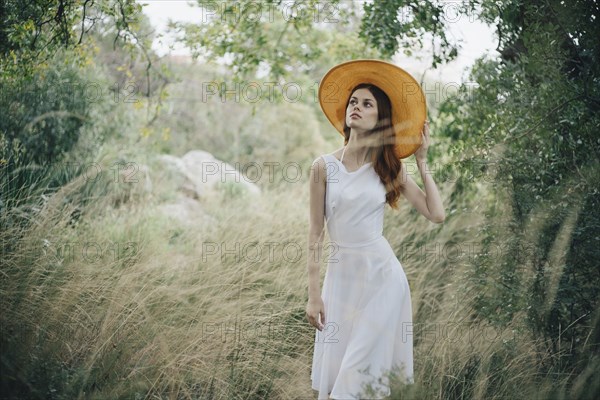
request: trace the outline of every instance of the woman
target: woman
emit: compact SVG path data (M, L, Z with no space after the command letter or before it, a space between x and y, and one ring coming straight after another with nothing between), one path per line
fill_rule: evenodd
M322 80L319 92L320 104L327 117L344 136L344 146L333 153L321 156L312 164L310 184L310 222L308 262L309 296L306 312L309 323L316 328L311 380L313 389L318 391L319 399L355 399L364 394L368 383L374 391L368 398L380 398L391 394L386 374L395 372L402 375L407 383L413 383L412 311L409 286L403 268L386 239L382 236L384 207L386 203L396 209L400 194L425 217L436 224L445 220L444 208L436 186L426 164L426 154L430 141L423 94L418 84L408 73L392 64L376 60L356 60L333 67ZM325 225L332 241L322 293L319 288L319 262ZM425 188L424 193L402 166L401 158L415 155ZM333 96L326 93L328 87L333 87Z

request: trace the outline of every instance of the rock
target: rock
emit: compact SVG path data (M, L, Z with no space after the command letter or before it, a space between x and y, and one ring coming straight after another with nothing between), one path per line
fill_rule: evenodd
M113 207L119 207L127 203L145 198L149 194L153 192L153 185L150 168L146 164L128 163L124 163L119 165L116 173L113 178L113 173L105 174L102 180L99 179L102 175L95 176L96 185L103 185L107 191L107 195L110 199Z
M228 193L238 193L237 188L255 195L261 193L260 188L251 182L247 181L244 176L228 163L218 160L209 152L198 150L191 150L181 158L166 154L159 155L158 159L163 163L168 171L164 171L158 179L157 187L163 187L160 182L169 182L171 188L176 189L176 198L158 206L159 210L169 217L188 225L199 222L197 218L212 218L202 212L201 200L215 194L219 195L219 190L224 190Z
M201 198L205 193L205 191L213 189L219 184L229 184L233 183L242 185L248 191L253 194L261 194L260 188L253 183L247 181L245 177L232 166L225 162L216 159L212 154L205 151L197 150L192 150L185 154L181 159L183 163L185 176L195 185L195 190Z
M203 212L198 201L188 197L182 193L179 193L174 201L158 205L157 209L164 215L175 220L184 225L193 225L198 224L202 221L209 223L215 222L213 218Z

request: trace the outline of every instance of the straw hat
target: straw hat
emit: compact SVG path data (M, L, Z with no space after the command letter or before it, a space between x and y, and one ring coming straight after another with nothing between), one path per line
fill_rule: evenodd
M395 153L401 159L412 155L420 147L422 139L421 133L426 119L426 100L420 85L409 73L393 64L384 61L373 59L360 59L345 62L335 66L326 73L320 82L318 95L321 108L334 127L344 136L343 130L346 113L345 108L353 88L360 83L370 83L376 85L386 93L391 101L392 115L392 122L396 137Z

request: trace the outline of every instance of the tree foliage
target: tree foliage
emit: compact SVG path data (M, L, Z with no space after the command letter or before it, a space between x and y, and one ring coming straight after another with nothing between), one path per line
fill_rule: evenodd
M170 25L172 29L182 34L182 41L191 49L194 56L214 61L224 58L230 59L230 68L235 82L253 78L260 68L265 69L267 78L278 82L282 79L296 78L300 75L322 68L322 59L332 56L353 58L377 56L377 52L365 43L360 41L357 34L354 30L358 28L357 3L335 0L322 2L317 0L303 1L292 1L272 0L259 2L247 1L210 1L198 0L197 3L202 11L201 23L175 23ZM339 44L349 42L347 46Z
M98 114L108 112L107 103L127 91L126 82L108 83L96 64L99 46L105 46L107 39L120 53L121 63L125 63L123 75L131 72L133 61L127 66L127 59L143 58L146 63L144 70L146 76L145 85L136 84L137 94L149 96L157 91L156 83L150 84L150 74L153 58L149 48L152 37L147 34L149 24L141 16L141 5L132 0L120 0L96 2L91 0L69 0L49 1L43 0L24 2L9 0L1 3L2 21L0 30L0 86L3 92L0 101L0 114L7 116L0 121L0 154L1 182L0 210L40 200L31 195L31 190L41 190L49 184L60 186L64 181L46 180L76 145L85 129L98 131L103 121L97 118Z
M449 42L447 35L448 24L473 13L474 2L462 2L438 3L430 1L396 0L394 1L365 3L365 14L361 25L360 36L367 43L378 49L383 57L392 57L401 47L405 55L412 56L412 49L423 47L423 32L429 32L432 36L432 67L454 60L458 54L460 44ZM440 42L437 46L436 39Z
M600 256L598 243L600 220L598 194L600 183L600 140L598 136L600 97L600 69L597 62L600 45L596 39L600 34L597 9L586 10L586 2L567 3L556 1L531 2L504 2L497 10L493 7L485 9L486 18L500 20L499 60L480 60L473 68L471 78L477 85L477 89L450 99L441 106L440 116L452 121L440 132L454 140L453 153L460 159L479 160L494 188L495 199L487 204L488 224L480 233L487 255L475 260L472 281L489 289L473 300L478 318L485 318L497 324L505 324L512 319L526 317L531 333L544 339L548 351L557 354L558 364L546 367L566 370L573 365L583 368L590 350L598 351L598 301L600 278L597 262Z

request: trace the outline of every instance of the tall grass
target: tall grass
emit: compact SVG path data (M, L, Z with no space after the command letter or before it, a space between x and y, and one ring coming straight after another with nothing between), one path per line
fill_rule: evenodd
M305 242L308 230L308 184L304 180L257 196L222 190L199 202L202 212L185 224L159 213L160 199L170 197L169 175L158 164L150 163L155 192L145 192L141 183L129 184L108 179L93 183L80 176L48 198L27 228L2 229L2 245L18 239L17 248L3 256L1 292L2 304L2 392L5 397L67 399L307 399L316 397L309 384L314 330L305 319L307 291ZM386 209L385 235L395 249L408 276L413 300L416 384L405 386L393 379L392 399L554 399L583 398L590 393L591 381L598 368L598 359L576 380L572 392L566 389L575 377L562 373L555 375L540 368L550 356L524 326L519 311L509 323L499 328L474 317L471 300L475 295L470 273L472 259L444 254L443 245L468 242L487 220L479 213L465 219L463 213L450 213L444 225L431 224L404 204L399 212ZM452 204L452 208L475 208L477 200ZM454 183L440 183L444 195L455 190ZM73 217L72 208L85 203L76 221Z

